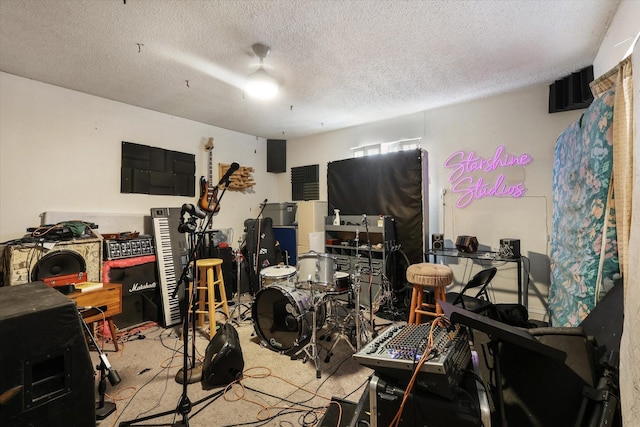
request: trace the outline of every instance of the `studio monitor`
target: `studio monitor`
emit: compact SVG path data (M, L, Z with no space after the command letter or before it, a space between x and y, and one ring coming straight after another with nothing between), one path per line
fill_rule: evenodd
M96 417L94 391L95 386L94 369L77 308L72 300L41 282L35 282L18 286L0 287L0 341L4 345L0 356L2 373L0 377L0 426L45 426L49 427L94 426Z
M222 386L229 384L240 377L244 368L244 362L237 332L234 327L229 323L222 325L210 342L206 349L201 382L204 390Z
M432 234L432 250L436 251L440 251L444 249L444 234Z

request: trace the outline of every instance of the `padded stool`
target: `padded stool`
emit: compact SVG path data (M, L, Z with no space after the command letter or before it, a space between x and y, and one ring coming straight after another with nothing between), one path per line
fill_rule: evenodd
M204 315L208 314L209 323L210 329L209 334L211 340L216 332L216 322L215 313L217 308L221 307L229 320L230 317L226 295L222 270L223 260L218 258L212 258L208 259L200 259L196 261L198 283L195 285L198 292L198 308L195 312L198 316L198 326L204 326ZM215 293L216 285L218 288L220 300L216 302Z
M453 280L453 273L450 267L442 264L424 263L410 265L407 269L406 274L407 280L413 287L408 324L421 324L421 315L426 315L434 317L440 316L443 313L438 300L442 300L446 301L446 294L445 289ZM429 288L433 290L434 294L435 304L425 303L423 300L424 288Z

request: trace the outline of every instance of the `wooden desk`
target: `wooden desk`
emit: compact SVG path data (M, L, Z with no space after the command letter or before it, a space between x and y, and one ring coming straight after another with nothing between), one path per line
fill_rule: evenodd
M120 284L108 283L104 283L102 289L85 292L81 292L77 291L67 296L75 301L78 307L97 307L101 310L94 308L81 311L82 316L87 324L103 320L103 318L108 322L114 345L116 351L119 351L117 339L117 329L111 317L122 313L122 288Z

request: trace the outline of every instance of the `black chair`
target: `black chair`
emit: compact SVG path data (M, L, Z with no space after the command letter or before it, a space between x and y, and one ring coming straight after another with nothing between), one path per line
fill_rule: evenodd
M492 306L487 290L489 284L496 274L498 268L492 267L477 273L464 287L460 293L454 292L446 292L447 302L463 308L469 311L480 314L489 310ZM473 292L474 289L479 289L474 296L467 295L468 292Z

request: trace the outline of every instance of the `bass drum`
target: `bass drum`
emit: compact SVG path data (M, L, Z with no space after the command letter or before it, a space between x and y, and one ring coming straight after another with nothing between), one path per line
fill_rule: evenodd
M311 296L307 291L276 284L265 288L257 292L252 308L252 317L254 324L254 328L257 334L267 346L276 351L287 351L293 348L302 346L310 340L312 335L313 319ZM324 325L326 318L325 304L321 298L317 298L316 305L317 314L316 329L320 329Z

